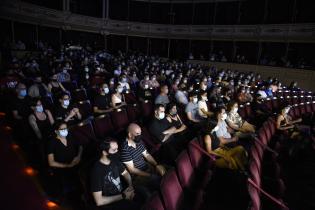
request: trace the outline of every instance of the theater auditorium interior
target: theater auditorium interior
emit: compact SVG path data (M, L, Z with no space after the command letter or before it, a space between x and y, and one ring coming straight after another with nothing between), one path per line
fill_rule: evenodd
M290 210L315 210L315 20L314 3L309 0L84 0L1 0L0 5L0 121L0 210Z

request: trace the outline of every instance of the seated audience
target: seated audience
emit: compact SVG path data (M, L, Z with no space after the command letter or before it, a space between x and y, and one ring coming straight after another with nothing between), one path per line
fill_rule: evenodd
M33 85L29 87L28 91L28 95L32 98L38 98L47 96L49 92L48 87L42 81L42 77L40 76L36 76Z
M155 99L155 104L159 104L168 105L166 104L170 103L170 101L168 95L168 86L166 85L162 85L160 88L160 93Z
M60 104L57 108L55 112L55 119L57 120L61 120L69 124L70 125L75 125L73 124L80 122L78 121L82 119L82 116L78 108L77 108L71 104L70 103L70 98L68 94L67 93L63 93L60 98L59 100Z
M238 113L238 103L234 101L229 103L227 108L228 112L226 121L228 122L228 125L236 131L238 131L242 133L255 133L255 126L254 126L246 121L247 120L243 120L241 116Z
M83 150L83 147L78 145L72 137L68 135L68 131L67 124L63 122L57 121L54 126L55 136L48 142L47 153L48 160L48 164L53 170L54 175L57 180L59 195L62 196L73 191L79 187L79 184L77 168L78 164L81 162L81 158Z
M113 94L111 96L111 104L114 109L118 109L126 105L125 99L123 93L122 95L123 89L123 87L122 86L118 84L115 88L115 90Z
M191 92L189 95L189 102L186 106L185 111L187 115L188 120L193 124L197 124L201 122L201 119L198 113L199 109L198 104L198 97L196 92Z
M104 114L112 111L113 109L111 108L109 94L109 89L107 84L105 83L104 83L100 86L99 90L99 94L95 97L94 102L93 110L96 115Z
M243 171L246 169L247 159L247 154L245 150L242 146L228 147L225 145L231 141L227 141L221 137L222 138L218 138L216 133L219 129L219 126L215 120L210 120L207 124L204 139L206 149L209 154L214 155L216 159L215 161L215 165L220 168L226 168L234 170L239 170ZM236 136L232 141L237 141L237 140Z
M115 157L118 151L118 144L114 140L103 141L99 146L101 154L100 158L94 165L90 176L91 180L91 191L95 202L99 209L104 209L119 210L123 209L130 210L137 210L141 208L139 204L134 201L136 196L131 177L129 173L125 168L123 164ZM121 180L121 176L124 178L128 186L124 188L123 183Z
M203 118L207 118L211 116L212 116L213 112L212 114L208 109L207 100L208 102L207 93L207 92L203 90L201 90L199 94L198 108L198 112L199 116Z
M133 184L136 188L139 187L145 192L145 188L148 195L157 190L159 190L159 187L161 178L165 173L165 168L156 161L153 156L149 154L142 142L141 128L136 124L133 123L128 126L127 132L127 136L126 140L122 142L121 149L121 160L125 165L129 172L132 176Z

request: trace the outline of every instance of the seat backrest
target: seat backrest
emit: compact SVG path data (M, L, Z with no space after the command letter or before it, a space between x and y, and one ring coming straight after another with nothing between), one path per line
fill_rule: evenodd
M75 140L81 145L86 145L90 143L91 141L95 141L96 139L96 138L91 120L87 120L87 121L82 122L70 128L69 129L70 134L72 134Z
M92 108L91 104L89 100L84 100L86 101L79 101L77 104L79 110L82 116L82 119L85 119L93 115Z
M163 205L162 201L158 193L157 192L153 194L146 203L143 208L143 210L163 210L165 209Z
M110 135L114 130L113 124L112 124L111 120L110 115L106 114L99 116L94 119L94 127L95 133L98 138L104 138Z
M71 94L74 100L77 101L84 101L88 99L86 90L83 88L81 89L74 89L76 90L72 91L72 94Z
M258 190L250 184L248 184L248 190L251 200L251 205L249 209L252 210L260 210L261 208L261 201L259 195Z
M261 179L258 166L257 165L255 161L250 161L249 168L250 174L253 181L259 186L261 185Z
M177 172L179 180L183 189L186 189L191 187L191 184L194 178L194 171L188 154L186 150L185 150L181 152L176 161Z
M174 170L170 170L163 178L161 182L161 192L165 206L165 209L170 210L177 210L181 209L182 205L183 205L184 197L183 191L181 187L175 171Z
M111 112L111 117L114 128L118 131L120 131L124 129L128 126L129 122L128 115L127 116L127 111L124 109L119 109L117 110L113 110L115 111Z
M201 152L195 147L191 144L194 143L198 145L199 145L198 140L196 137L195 139L194 139L189 143L188 148L190 158L192 166L195 168L199 168L201 164L203 156Z
M140 113L139 106L138 104L134 104L132 105L128 105L126 109L127 109L127 113L129 121L130 122L139 122L140 120Z
M146 118L148 118L152 116L154 108L153 109L153 105L152 102L148 101L144 102L141 103L142 116Z

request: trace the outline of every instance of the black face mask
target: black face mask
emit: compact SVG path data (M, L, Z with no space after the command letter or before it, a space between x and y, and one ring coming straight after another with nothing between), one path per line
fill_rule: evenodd
M138 136L135 136L134 140L137 144L138 143L141 141L142 137L141 135L136 135Z
M108 158L112 161L119 161L120 160L120 156L119 153L116 153L112 154L108 154Z

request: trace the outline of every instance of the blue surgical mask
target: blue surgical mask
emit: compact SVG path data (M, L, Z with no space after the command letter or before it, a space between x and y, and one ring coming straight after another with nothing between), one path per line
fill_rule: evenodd
M37 107L36 105L36 112L43 112L43 106L42 105L38 105Z
M68 105L69 107L70 101L68 100L64 100L63 103L63 105L67 107Z
M67 137L68 133L68 129L61 129L63 130L59 130L59 135L62 137Z
M26 89L24 89L20 91L20 96L24 97L28 94L27 93Z

